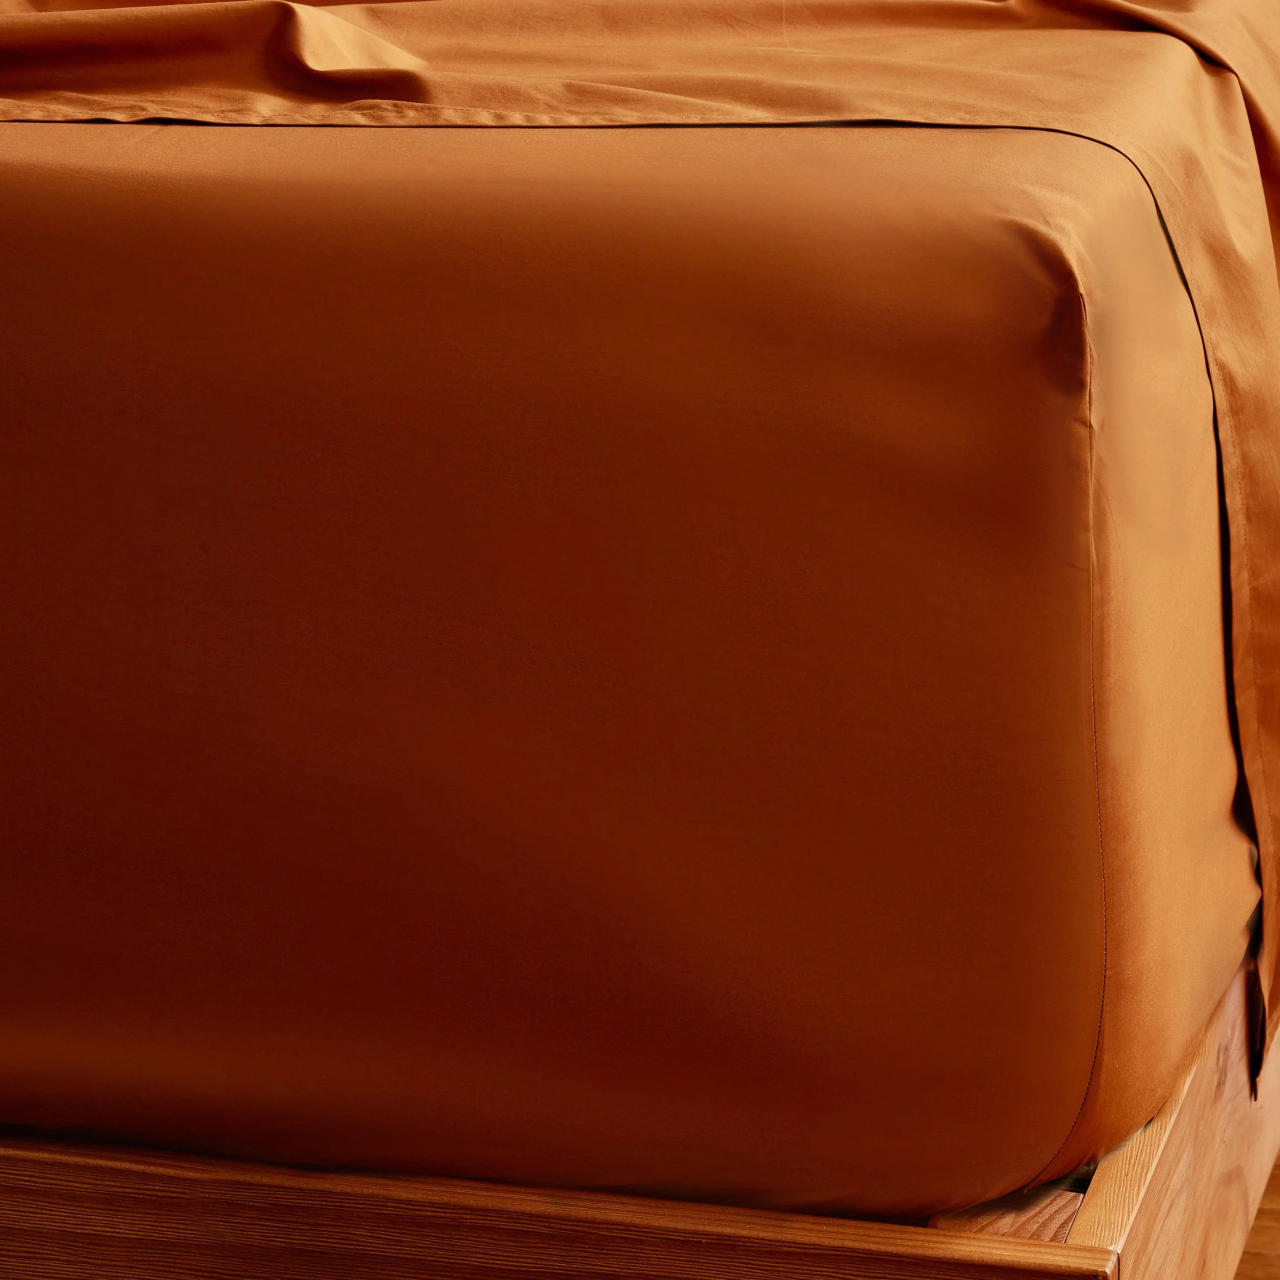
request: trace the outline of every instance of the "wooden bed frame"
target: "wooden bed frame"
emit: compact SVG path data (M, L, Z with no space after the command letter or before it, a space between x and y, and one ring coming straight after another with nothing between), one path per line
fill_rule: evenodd
M1251 1102L1246 1064L1243 978L1238 978L1214 1016L1195 1061L1161 1115L1101 1162L1093 1174L915 1227L598 1194L526 1189L443 1179L327 1173L153 1153L0 1139L0 1278L30 1280L508 1280L1009 1280L1121 1276L1125 1280L1231 1280L1280 1143L1280 1071L1272 1054Z

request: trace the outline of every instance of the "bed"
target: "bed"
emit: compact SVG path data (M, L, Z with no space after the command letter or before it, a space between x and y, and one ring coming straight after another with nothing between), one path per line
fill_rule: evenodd
M1092 100L1093 128L1069 128L1060 103L983 104L982 30L952 32L951 99L920 105L894 32L850 46L881 74L852 110L784 80L805 106L740 85L691 127L643 128L692 92L646 71L590 96L543 65L564 32L544 10L511 58L538 96L480 120L462 73L415 90L414 68L383 52L417 5L312 9L246 4L0 16L0 44L35 52L0 75L4 491L4 934L13 981L0 997L0 1123L15 1131L264 1161L915 1222L1056 1179L1097 1161L1167 1104L1242 963L1255 1080L1270 980L1269 595L1270 338L1276 314L1262 142L1241 153L1168 145L1168 94L1209 139L1235 144L1256 103L1227 102L1214 59L1171 32L1052 22L1053 48L1096 68L1124 41L1126 113ZM831 5L789 11L784 53L827 65L813 44ZM501 23L492 6L443 4L431 52L460 47L459 22ZM178 50L181 90L146 74L149 41ZM732 36L753 59L779 35L769 20ZM1009 30L1007 77L1046 49ZM1198 165L1210 196L1168 198Z

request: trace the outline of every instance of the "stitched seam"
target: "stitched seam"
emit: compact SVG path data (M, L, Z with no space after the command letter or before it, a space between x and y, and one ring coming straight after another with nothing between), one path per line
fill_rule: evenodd
M1093 1089L1098 1067L1106 1004L1108 969L1107 901L1103 812L1100 772L1097 684L1097 643L1095 507L1095 467L1096 439L1094 427L1094 387L1095 359L1084 292L1077 287L1085 345L1086 392L1085 404L1088 439L1089 621L1089 657L1090 711L1101 910L1101 938L1102 970L1094 1044L1088 1075L1079 1105L1067 1133L1055 1152L1028 1184L1033 1185L1057 1162L1076 1133Z

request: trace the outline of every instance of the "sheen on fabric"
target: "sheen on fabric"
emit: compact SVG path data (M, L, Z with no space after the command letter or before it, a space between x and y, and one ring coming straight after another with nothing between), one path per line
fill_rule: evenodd
M1275 375L1280 12L1259 2L527 3L36 5L0 0L4 497L17 551L6 568L4 929L17 984L0 1013L0 1120L250 1155L901 1215L971 1203L1067 1171L1123 1138L1163 1102L1244 950L1257 893L1248 835L1235 824L1231 695L1260 853L1263 983L1275 1032L1280 791L1280 392ZM1231 669L1225 665L1218 499L1226 505ZM863 122L947 128L631 128ZM142 122L431 128L207 129Z
M1280 491L1280 381L1272 375L1280 328L1273 235L1280 232L1280 9L1264 0L762 0L749 4L663 0L428 0L324 6L281 0L227 0L159 5L68 0L0 0L0 120L166 119L230 123L397 125L632 125L891 120L1063 130L1102 141L1128 155L1152 187L1196 304L1213 379L1231 540L1234 695L1260 850L1264 901L1280 898L1279 835L1280 693ZM1269 1006L1268 1041L1280 1023L1280 925L1264 910L1261 969Z
M639 1191L794 1208L905 1215L984 1200L1076 1166L1119 1141L1162 1105L1243 954L1257 893L1247 837L1233 822L1212 401L1196 319L1147 188L1126 158L1090 140L1039 131L951 129L375 130L10 123L0 128L3 349L4 673L2 942L13 981L0 994L3 1121L270 1159Z

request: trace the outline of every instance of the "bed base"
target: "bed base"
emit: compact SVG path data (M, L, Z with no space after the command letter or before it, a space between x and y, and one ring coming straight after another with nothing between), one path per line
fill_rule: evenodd
M1250 1100L1245 1056L1243 980L1237 978L1210 1025L1196 1059L1163 1112L1084 1177L914 1227L597 1194L515 1188L454 1180L333 1173L24 1140L0 1140L0 1276L36 1280L468 1280L768 1280L1012 1280L1119 1276L1130 1280L1231 1280L1280 1143L1280 1070L1273 1055L1262 1075L1257 1102Z

